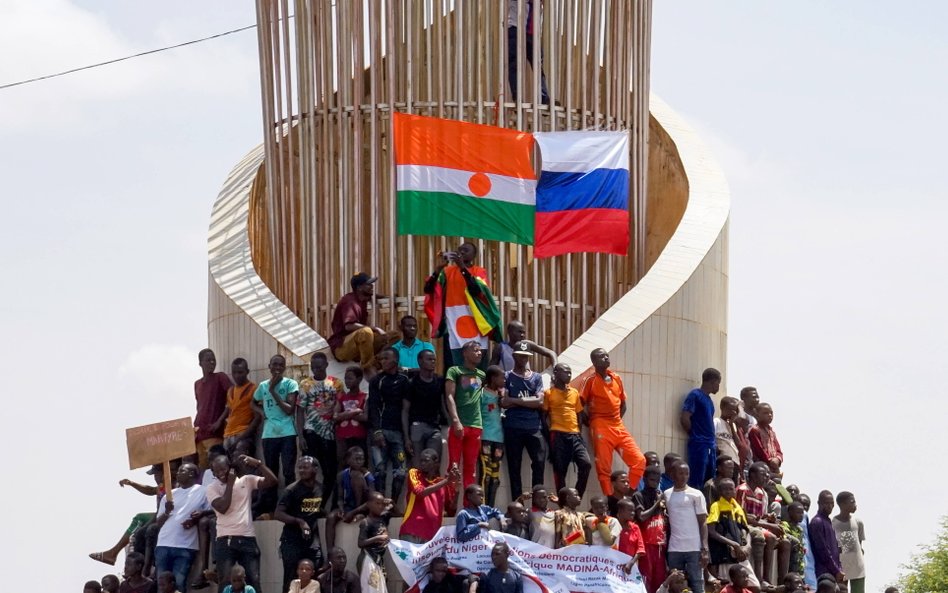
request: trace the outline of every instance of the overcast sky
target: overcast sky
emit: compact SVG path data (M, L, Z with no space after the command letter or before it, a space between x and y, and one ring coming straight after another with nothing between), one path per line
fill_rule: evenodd
M948 168L944 164L948 4L941 3L801 2L794 3L657 1L654 10L652 88L704 135L728 176L732 191L728 391L753 383L774 406L789 477L813 496L822 488L854 490L866 525L870 591L881 591L918 543L929 540L945 504L948 477L924 455L944 449L939 438L948 409L938 391L946 357L948 261L941 236L948 216ZM2 371L7 378L8 423L0 435L7 478L0 500L5 511L4 588L72 591L106 571L84 555L113 545L133 513L153 508L151 501L116 484L122 476L146 481L144 472L127 472L123 430L127 426L192 414L197 351L206 344L206 232L211 204L231 167L261 139L255 35L252 31L79 74L0 91L0 162L5 228L0 237L0 262L7 278L0 305ZM252 24L254 13L251 2L70 2L66 0L0 0L0 85Z

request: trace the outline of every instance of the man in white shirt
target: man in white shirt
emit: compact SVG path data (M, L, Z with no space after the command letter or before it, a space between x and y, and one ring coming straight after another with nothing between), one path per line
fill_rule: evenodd
M167 571L173 573L177 589L183 593L187 592L187 577L199 546L197 524L201 517L211 511L205 493L205 489L197 480L199 473L198 467L191 463L182 463L177 472L177 482L180 486L172 490L173 502L162 496L159 502L159 513L155 519L159 530L155 552L156 572L160 574Z
M691 470L685 462L678 462L673 471L674 486L664 491L670 531L667 557L669 570L683 570L687 578L691 590L695 593L704 593L704 570L709 560L708 542L706 521L707 517L707 506L702 492L687 485Z
M259 559L260 553L256 540L251 513L252 491L278 486L278 480L274 473L260 461L242 454L237 462L253 471L260 470L264 476L246 475L238 478L227 456L220 456L214 459L211 465L216 480L207 487L207 499L217 516L217 537L214 547L218 575L229 575L234 564L238 563L244 567L249 584L259 591Z

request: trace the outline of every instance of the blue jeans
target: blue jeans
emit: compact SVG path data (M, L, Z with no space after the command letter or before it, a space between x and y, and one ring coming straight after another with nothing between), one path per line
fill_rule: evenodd
M192 564L198 550L183 548L160 546L155 548L155 557L156 575L166 571L173 572L177 589L181 593L187 593L187 580Z
M384 447L379 447L370 434L370 441L371 445L370 452L373 472L375 480L375 486L384 496L387 477L387 466L391 463L392 473L392 480L391 497L396 506L407 474L407 465L404 444L404 437L401 431L387 430L382 430L385 441Z
M681 570L685 573L689 586L693 593L704 593L704 574L700 562L700 552L675 552L669 551L667 554L667 564L669 571L673 569Z
M237 536L220 536L214 542L214 556L217 566L217 571L219 582L225 583L229 581L232 567L235 563L239 563L245 570L247 583L259 591L260 587L259 577L260 571L260 551L255 537Z

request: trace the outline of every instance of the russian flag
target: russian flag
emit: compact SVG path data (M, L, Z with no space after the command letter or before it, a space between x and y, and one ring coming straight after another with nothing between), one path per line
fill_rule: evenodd
M629 193L629 132L567 131L534 133L534 138L539 147L542 161L541 173L536 188L536 203L534 257L549 257L566 253L593 252L627 255L630 240Z

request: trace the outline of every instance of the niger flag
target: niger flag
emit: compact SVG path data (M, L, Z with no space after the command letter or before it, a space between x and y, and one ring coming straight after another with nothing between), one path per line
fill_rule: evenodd
M396 113L393 117L397 187L398 234L463 236L531 245L534 241L536 175L531 161L534 139L530 133L473 123Z

